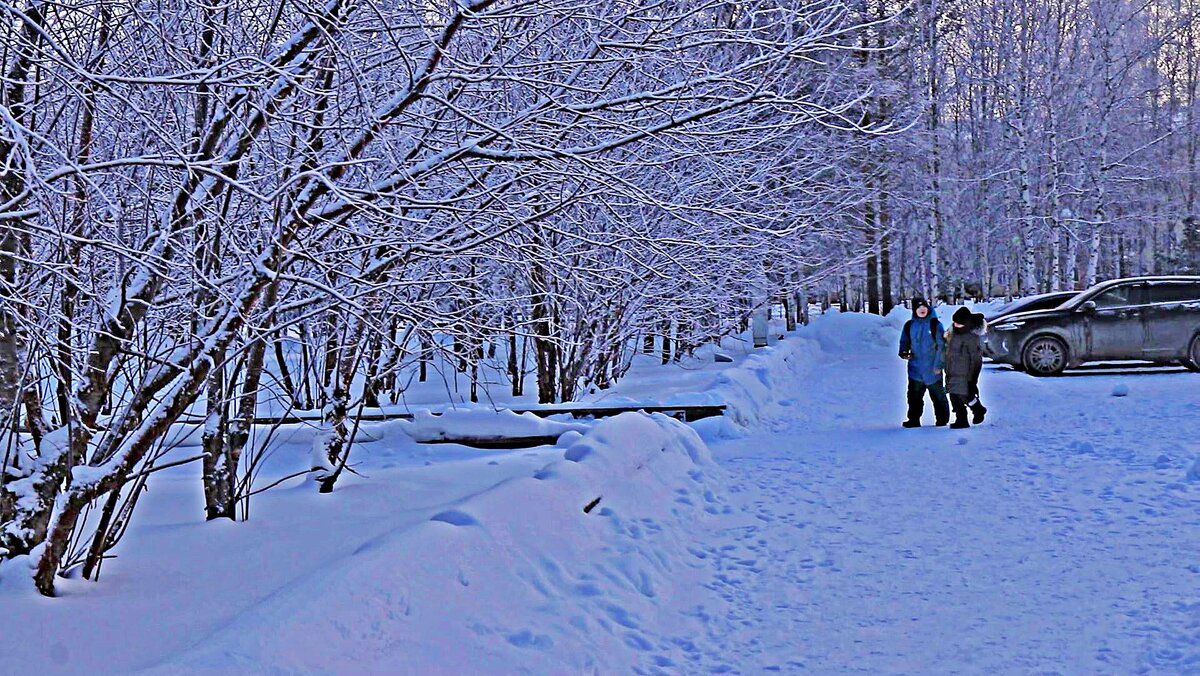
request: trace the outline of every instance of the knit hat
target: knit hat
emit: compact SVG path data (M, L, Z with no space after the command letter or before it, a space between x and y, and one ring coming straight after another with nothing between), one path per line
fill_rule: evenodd
M959 309L952 315L952 321L956 324L967 326L971 326L976 323L975 316L969 309L964 307Z
M918 308L923 307L931 309L930 303L922 297L916 297L912 299L912 310L915 312Z

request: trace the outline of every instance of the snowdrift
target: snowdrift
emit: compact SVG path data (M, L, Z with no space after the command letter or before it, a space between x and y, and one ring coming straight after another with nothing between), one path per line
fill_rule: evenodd
M295 482L257 497L249 523L202 523L195 466L175 467L155 479L118 554L98 583L63 579L64 598L49 603L32 592L26 561L10 561L0 567L0 631L12 662L41 674L152 670L159 673L390 673L687 671L699 663L706 625L691 596L711 571L710 554L693 549L697 530L729 517L720 469L712 463L703 438L738 435L774 410L783 383L803 375L822 353L818 342L794 333L771 347L740 354L735 364L671 365L625 393L650 404L649 391L670 403L728 402L729 416L685 424L665 416L630 413L596 422L470 410L362 426L352 461L361 476L347 477L334 494L319 497L311 485ZM417 442L465 430L498 434L558 435L558 446L499 452ZM278 477L306 468L319 425L292 425L278 431L267 474Z
M317 573L295 581L175 659L157 666L155 673L296 672L455 673L486 668L502 672L551 668L577 671L626 672L640 666L667 666L673 659L665 654L679 649L672 639L643 631L660 608L678 594L692 559L681 538L697 520L725 509L715 489L707 446L690 428L672 418L629 413L602 421L531 476L516 477L430 514L427 522L373 538Z
M704 564L686 544L705 520L730 511L721 495L721 479L701 435L733 435L758 422L774 404L782 379L798 377L821 354L818 343L793 335L716 373L704 391L665 394L661 403L728 403L729 415L686 425L668 416L628 413L591 423L548 421L529 416L472 411L366 427L369 434L383 441L371 444L371 454L398 440L393 431L420 440L468 427L498 433L538 431L563 434L552 459L537 469L431 511L424 522L369 539L317 573L297 579L187 651L155 667L156 673L291 672L341 671L407 673L494 671L557 671L615 673L684 667L697 652L693 639L697 629L678 625L678 610Z
M898 346L899 337L905 323L912 318L911 309L896 305L886 317L863 313L841 313L834 311L820 317L809 326L802 329L800 335L815 340L823 351L832 353L886 350L895 351ZM951 325L951 316L964 305L939 305L936 309L936 314L942 325L948 329ZM973 312L982 312L990 308L990 304L967 305Z

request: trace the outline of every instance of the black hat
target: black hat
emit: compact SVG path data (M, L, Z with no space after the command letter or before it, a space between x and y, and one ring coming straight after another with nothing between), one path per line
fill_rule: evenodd
M973 325L975 322L975 316L969 309L962 307L955 312L952 317L952 321L956 324L967 326Z
M925 299L921 297L914 297L912 300L912 308L914 311L920 307L931 308L930 303Z

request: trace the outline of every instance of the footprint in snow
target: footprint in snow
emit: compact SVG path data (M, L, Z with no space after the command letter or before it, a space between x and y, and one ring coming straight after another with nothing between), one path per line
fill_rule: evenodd
M644 637L637 633L633 632L626 633L625 643L632 648L643 651L649 651L653 649L653 645L647 641Z
M510 635L506 637L507 642L516 647L521 648L541 650L550 650L553 646L553 640L549 636L542 634L536 634L527 629Z
M455 526L462 527L479 525L479 522L472 516L464 512L457 510L447 510L434 515L429 520L434 521L443 522Z

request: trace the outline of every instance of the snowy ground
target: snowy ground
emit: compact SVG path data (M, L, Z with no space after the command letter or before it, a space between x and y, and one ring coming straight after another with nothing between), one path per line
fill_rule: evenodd
M1048 673L1200 672L1200 480L1187 480L1200 449L1200 375L1170 369L1126 373L1094 372L1044 381L1002 368L988 368L982 386L990 420L972 430L902 429L904 364L893 355L899 319L830 315L763 355L740 356L734 369L697 367L672 380L733 400L749 432L739 436L727 421L697 424L708 445L675 421L630 415L563 438L557 446L510 453L418 445L388 433L364 447L360 472L331 496L318 496L311 485L292 485L257 497L249 523L203 524L197 482L186 467L153 483L133 531L98 584L65 580L63 599L35 598L15 563L0 569L0 633L5 663L32 673L127 672L148 669L161 673L701 672ZM641 386L668 389L666 379L647 370ZM288 446L274 461L287 470ZM1118 383L1130 394L1112 397Z
M1174 370L1076 376L1041 380L995 366L984 373L983 392L992 416L983 426L963 431L940 429L901 430L904 368L889 350L852 345L840 352L827 349L825 361L781 398L784 407L761 434L713 446L737 505L745 509L744 523L716 531L703 549L713 563L710 586L732 605L732 623L714 613L707 644L716 648L710 662L725 662L748 672L775 666L813 672L928 673L947 671L1041 673L1200 673L1200 486L1185 479L1200 450L1200 375ZM1129 386L1129 397L1110 396L1118 382Z

